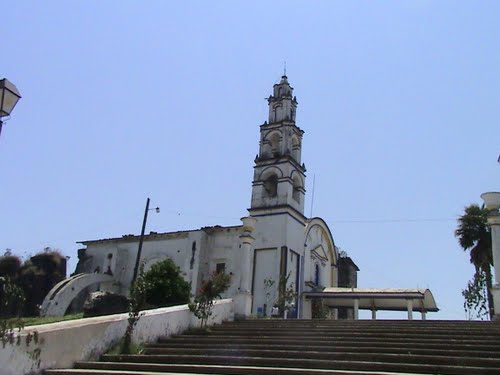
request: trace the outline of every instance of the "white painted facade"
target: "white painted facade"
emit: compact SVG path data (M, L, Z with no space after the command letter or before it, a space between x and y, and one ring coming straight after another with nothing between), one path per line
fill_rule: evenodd
M285 75L280 82L274 85L272 95L268 98L269 118L260 128L259 152L255 160L249 216L245 225L226 227L215 226L189 231L150 234L145 236L141 256L146 270L155 262L170 256L179 267L185 279L191 284L191 290L194 295L204 279L217 270L231 274L231 286L224 297L234 297L236 313L241 315L260 314L268 315L279 294L277 286L280 278L288 276L288 287L293 287L297 293L337 286L337 253L331 233L325 222L319 218L307 219L304 214L306 168L301 162L302 138L304 133L295 122L298 103ZM138 249L139 236L128 235L123 237L80 242L87 247L81 252L77 272L92 273L107 273L113 276L113 282L101 284L100 289L127 294L131 283ZM310 302L299 298L296 303L297 316L306 318L311 316ZM265 288L264 280L274 280L274 286Z

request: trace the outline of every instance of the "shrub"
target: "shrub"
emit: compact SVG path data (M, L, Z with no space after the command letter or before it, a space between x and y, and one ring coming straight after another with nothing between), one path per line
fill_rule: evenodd
M95 292L90 294L83 307L83 317L89 317L107 315L128 312L129 301L125 296L117 294L106 292Z
M180 270L170 258L164 260L156 263L144 274L144 278L146 298L146 304L152 307L160 307L184 304L189 302L190 290L190 285L183 278L180 273Z
M0 276L6 276L11 277L11 278L16 276L20 268L22 263L20 258L16 256L11 255L8 255L4 256L0 256Z
M213 305L215 299L221 298L221 295L230 287L230 276L222 272L218 273L214 272L208 280L203 282L197 296L195 297L193 302L189 304L189 309L197 318L201 320L201 328L206 328L209 318L212 314Z

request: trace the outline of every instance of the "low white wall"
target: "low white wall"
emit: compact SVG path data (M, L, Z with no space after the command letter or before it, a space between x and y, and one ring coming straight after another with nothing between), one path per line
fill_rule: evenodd
M20 335L25 336L30 332L37 331L39 335L38 344L31 343L27 348L24 337L20 346L7 344L5 348L0 348L0 375L16 375L35 374L46 368L71 368L75 361L94 360L119 341L124 335L127 325L128 313L120 314L61 322L43 325L27 327ZM139 320L134 330L133 337L133 343L151 342L156 340L160 337L165 337L182 332L192 327L198 327L201 323L189 310L187 305L176 306L145 311ZM232 299L216 301L209 324L219 324L223 321L234 319L234 312ZM39 365L32 355L35 348L40 348Z

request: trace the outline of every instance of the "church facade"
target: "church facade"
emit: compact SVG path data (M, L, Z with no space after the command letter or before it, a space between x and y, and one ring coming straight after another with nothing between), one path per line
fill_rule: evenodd
M307 218L304 213L306 168L302 162L302 142L304 133L296 122L296 112L298 103L285 74L273 88L273 93L268 97L269 112L268 120L260 126L259 152L255 159L251 201L247 217L242 218L242 225L205 227L195 230L149 234L144 236L141 258L146 270L154 263L167 257L171 258L180 268L184 277L191 285L192 295L213 272L225 272L231 276L231 285L224 297L233 297L235 302L235 313L246 316L252 314L268 316L280 293L279 280L286 280L286 288L296 292L297 298L292 303L294 317L311 318L311 302L302 297L303 293L338 286L338 253L331 233L325 221L320 218ZM101 289L123 294L127 294L132 281L139 243L139 236L128 235L117 238L81 241L85 248L80 250L77 273L110 275L107 281L101 282Z

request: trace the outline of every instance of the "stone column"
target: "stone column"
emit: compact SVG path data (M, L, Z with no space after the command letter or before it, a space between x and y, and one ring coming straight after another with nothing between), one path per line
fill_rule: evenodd
M354 299L353 314L353 318L354 320L358 320L359 318L359 299L355 298L357 299Z
M375 309L370 310L372 311L372 320L376 320L376 316L377 310Z
M252 257L253 252L252 245L254 239L251 235L255 228L256 219L252 217L245 217L241 219L243 223L243 232L240 236L241 241L240 256L240 284L238 293L233 298L234 302L235 316L243 318L251 315L252 299L251 289L253 264Z
M500 192L488 192L482 194L481 197L484 201L485 207L488 211L488 224L491 229L493 262L494 272L494 281L491 290L494 303L494 313L493 320L500 320L500 215L499 211L500 205Z
M407 304L408 316L408 320L413 320L413 300L411 299L407 299Z

